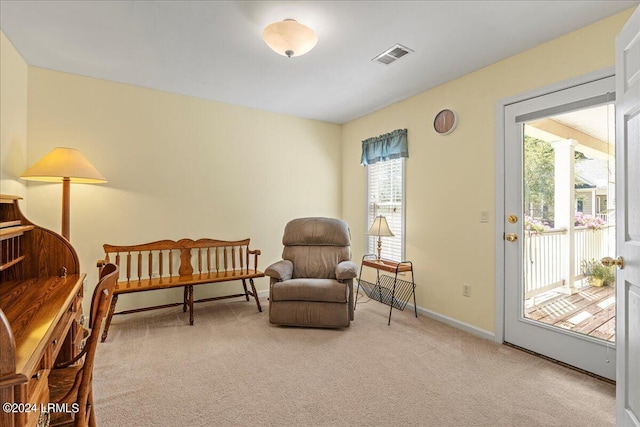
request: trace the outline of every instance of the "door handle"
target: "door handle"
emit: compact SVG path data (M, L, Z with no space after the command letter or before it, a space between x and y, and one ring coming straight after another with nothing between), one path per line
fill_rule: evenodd
M616 266L620 269L624 269L624 262L623 258L620 256L615 259L611 257L605 257L601 259L601 262L604 266L609 267Z
M518 237L516 233L509 233L505 235L505 240L509 241L510 242L516 242L518 239Z

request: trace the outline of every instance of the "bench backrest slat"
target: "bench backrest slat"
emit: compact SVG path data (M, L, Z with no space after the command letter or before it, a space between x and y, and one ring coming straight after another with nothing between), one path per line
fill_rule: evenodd
M168 263L168 276L173 277L176 272L180 275L205 274L216 274L233 270L237 273L248 273L252 270L257 271L258 256L261 251L249 249L250 239L235 241L225 241L210 239L200 239L196 241L189 239L182 239L178 241L163 240L139 245L119 246L107 244L103 245L105 252L105 261L109 261L110 255L115 254L116 265L120 266L122 256L126 255L126 269L120 269L121 275L126 274L125 281L131 281L149 279L156 277L164 278Z
M232 268L234 270L236 269L235 254L235 247L234 245L231 249Z
M193 274L193 267L191 263L191 248L180 248L180 263L178 271L178 275L188 275Z
M147 260L148 267L148 277L151 277L153 273L152 269L153 261L153 251L149 251L148 256L148 262Z

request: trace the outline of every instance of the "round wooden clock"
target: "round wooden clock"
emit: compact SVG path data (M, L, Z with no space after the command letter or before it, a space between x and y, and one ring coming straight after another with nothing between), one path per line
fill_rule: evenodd
M457 115L453 110L449 109L444 109L438 113L435 117L433 125L436 132L440 134L445 135L451 133L456 128L458 120Z

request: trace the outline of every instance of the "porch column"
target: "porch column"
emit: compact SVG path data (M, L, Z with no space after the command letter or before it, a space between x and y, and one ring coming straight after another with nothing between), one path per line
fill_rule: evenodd
M554 150L554 171L555 175L554 196L554 228L567 229L566 233L562 235L562 245L563 249L561 257L561 261L564 283L560 291L569 294L577 292L575 285L575 241L574 237L575 207L575 173L574 169L576 140L567 139L552 143Z

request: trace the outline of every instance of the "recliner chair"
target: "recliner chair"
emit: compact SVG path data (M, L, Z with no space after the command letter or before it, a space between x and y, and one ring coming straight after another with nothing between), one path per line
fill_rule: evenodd
M265 274L270 277L270 289L269 318L271 323L281 325L334 328L348 327L354 318L353 280L357 275L357 267L351 260L349 225L340 219L314 217L294 219L286 225L283 237L284 249L282 259L267 268Z

